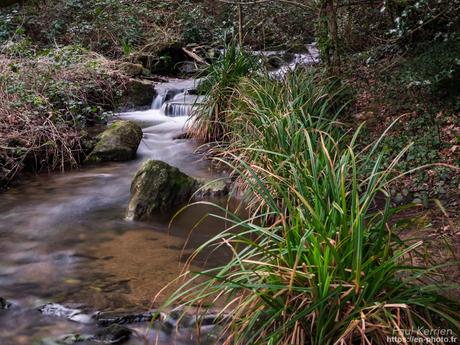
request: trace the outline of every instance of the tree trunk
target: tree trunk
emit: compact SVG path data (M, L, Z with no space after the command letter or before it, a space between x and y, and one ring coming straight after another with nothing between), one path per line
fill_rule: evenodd
M237 4L238 22L238 35L240 50L243 46L243 20L242 7L241 3L239 3Z
M331 50L332 48L331 56L331 60L333 67L340 69L341 62L340 58L339 47L338 28L336 7L334 1L335 0L325 0L324 5L324 11L326 15L328 23L329 38L331 41Z

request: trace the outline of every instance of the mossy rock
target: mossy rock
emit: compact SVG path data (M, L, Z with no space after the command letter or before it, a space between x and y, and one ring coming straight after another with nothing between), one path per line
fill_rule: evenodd
M176 168L171 166L164 162L153 160L148 160L143 164L134 177L131 187L131 192L132 196L128 206L128 218L135 220L147 219L156 214L160 213L170 213L174 211L177 206L186 203L198 186L197 182L192 178L186 175Z
M124 109L145 107L150 106L156 94L156 92L152 82L144 80L131 78L125 85L125 90L122 96L122 108Z
M126 62L125 62L121 64L120 65L120 70L126 75L130 77L134 77L139 76L143 73L144 66L143 68L142 64L138 64Z
M106 130L97 137L98 141L93 150L86 159L86 163L96 163L110 161L124 161L134 159L136 156L137 149L141 141L143 135L142 130L139 125L131 121L116 121Z

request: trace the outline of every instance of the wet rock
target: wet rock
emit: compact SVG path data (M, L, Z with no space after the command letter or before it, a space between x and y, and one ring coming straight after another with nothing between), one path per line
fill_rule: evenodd
M153 99L156 94L154 87L151 81L149 81L138 79L129 79L125 86L126 87L122 97L123 99L123 109L136 108L150 106Z
M11 307L11 303L9 302L5 299L1 297L0 298L0 310L9 309Z
M161 325L163 329L167 330L178 329L184 329L189 328L193 325L194 318L192 315L185 313L180 310L175 310L168 314L163 316L161 321Z
M62 336L57 339L47 338L43 339L41 342L42 345L69 345L76 344L93 340L94 336L93 335L83 334L73 333L75 334L70 334Z
M77 307L69 306L65 306L55 303L49 303L38 308L38 310L44 315L56 317L66 318L73 321L80 323L88 324L93 322L93 318L91 314L86 313L81 309Z
M95 147L85 161L89 163L95 163L107 161L124 161L134 159L136 155L136 152L142 138L142 129L135 123L131 121L116 121L106 130L98 136L98 141Z
M127 340L131 336L132 332L128 327L123 326L116 324L114 324L98 331L95 336L96 341L108 344L115 344L120 343Z
M190 330L195 330L200 329L200 332L207 332L229 321L229 316L217 313L212 313L201 315L187 313L180 309L172 311L168 314L163 314L161 320L161 326L164 331L179 330L189 329Z
M229 192L229 181L226 179L217 179L213 180L205 179L198 179L200 186L194 196L198 198L215 197L221 197L227 195Z
M192 178L186 175L176 168L171 166L164 162L153 160L148 160L143 164L134 177L131 187L131 199L128 206L128 213L127 215L129 219L138 220L147 218L159 212L172 212L176 206L182 204L188 200L197 187L197 182Z
M104 312L98 313L95 317L96 321L99 326L107 326L113 324L118 324L120 325L125 324L129 324L145 322L150 322L155 315L157 311L149 311L151 312L139 313L123 314L108 312Z
M143 64L136 64L127 62L120 64L120 68L123 73L130 77L135 77L140 75L143 74L143 69L145 68L141 65Z

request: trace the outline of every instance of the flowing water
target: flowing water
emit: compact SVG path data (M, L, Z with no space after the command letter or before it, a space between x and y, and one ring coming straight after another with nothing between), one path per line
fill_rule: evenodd
M124 113L119 115L122 119L130 119L141 124L144 134L136 161L104 164L71 172L31 177L21 185L0 195L0 296L13 302L13 308L0 312L0 345L40 344L43 338L57 337L70 332L91 333L95 327L40 314L36 308L48 302L83 304L93 311L148 311L155 294L180 274L186 255L222 227L210 218L186 240L193 224L210 209L192 208L182 214L168 230L169 215L162 215L148 223L125 221L125 211L130 195L130 182L139 165L146 159L156 159L164 161L195 177L216 177L208 164L195 154L196 144L190 140L175 140L174 137L182 133L195 97L190 95L194 81L173 81L157 86L158 94L150 110ZM176 344L177 335L160 333L160 344ZM160 303L175 286L172 286L157 298ZM139 338L133 337L128 344L144 344ZM179 337L179 344L188 343Z
M130 195L130 184L134 174L142 162L148 159L163 160L191 176L211 179L219 177L199 155L195 154L196 144L192 140L174 139L183 133L193 105L201 99L194 95L195 80L173 80L156 86L158 93L149 110L123 113L118 117L138 122L143 128L144 136L138 150L137 159L129 162L104 164L62 174L57 173L30 177L23 184L0 195L0 295L13 303L13 308L0 311L0 345L21 345L56 344L46 341L69 333L94 334L96 325L69 321L64 318L42 315L36 308L48 302L83 305L90 312L99 311L140 312L152 309L152 300L166 286L165 290L157 296L156 302L161 303L176 286L167 284L180 274L185 260L193 249L224 227L210 217L190 234L190 229L203 215L214 210L202 206L189 209L182 213L169 229L170 214L161 215L146 223L125 220L125 211ZM156 330L149 333L153 340L147 343L163 345L198 343L191 332L180 333ZM271 73L274 78L279 78L299 64L310 64L317 60L317 49L312 45L306 55L295 55L292 61ZM218 257L203 257L196 261L194 269L225 262L228 258L225 253L219 253ZM141 325L137 336L131 337L127 344L138 345L146 343L142 337L149 325Z

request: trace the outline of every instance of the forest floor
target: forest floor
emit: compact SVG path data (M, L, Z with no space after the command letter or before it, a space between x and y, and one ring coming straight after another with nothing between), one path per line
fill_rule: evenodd
M398 77L403 59L398 56L390 56L375 65L351 63L347 70L347 79L355 93L356 100L351 121L355 128L364 122L365 140L364 145L376 140L381 136L383 131L395 121L397 122L382 142L390 158L411 143L412 147L397 166L397 174L419 167L424 167L393 182L390 189L394 203L401 206L411 203L412 207L406 209L397 216L395 221L403 228L403 238L423 241L422 253L426 260L433 260L436 265L447 265L441 270L445 275L439 279L446 283L458 284L460 277L460 210L460 119L452 101L425 94L419 90L407 88ZM460 298L460 291L453 288L452 293L454 298Z

